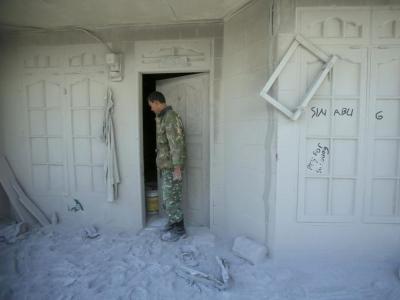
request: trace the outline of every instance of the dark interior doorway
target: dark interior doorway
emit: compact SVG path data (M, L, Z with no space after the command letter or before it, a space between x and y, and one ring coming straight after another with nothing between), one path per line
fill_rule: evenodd
M143 150L144 182L145 183L147 222L150 217L158 216L160 212L156 212L153 208L149 207L149 199L157 194L158 183L156 161L156 129L155 116L148 105L147 98L150 93L156 90L156 81L164 79L174 78L198 73L166 73L162 74L142 74L142 83L143 109L142 113L143 127ZM162 208L160 204L158 208ZM168 105L168 98L167 103Z

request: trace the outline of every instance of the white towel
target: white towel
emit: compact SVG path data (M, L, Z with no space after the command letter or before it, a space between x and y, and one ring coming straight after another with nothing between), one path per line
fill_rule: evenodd
M106 188L107 190L107 201L112 202L118 198L118 185L120 181L118 165L115 142L113 121L112 117L114 104L113 99L111 88L107 88L107 93L105 98L106 102L106 106L104 116L102 135L102 138L105 143L106 147L104 167Z

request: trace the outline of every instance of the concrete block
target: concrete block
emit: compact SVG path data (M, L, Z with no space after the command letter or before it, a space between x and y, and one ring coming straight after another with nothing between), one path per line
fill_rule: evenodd
M240 237L235 238L232 250L234 254L235 254L244 259L248 261L254 265L264 260L268 252L267 247L247 237L243 236L238 236Z

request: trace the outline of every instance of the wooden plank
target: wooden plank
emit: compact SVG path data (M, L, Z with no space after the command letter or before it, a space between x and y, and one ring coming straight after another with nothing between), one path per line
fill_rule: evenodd
M23 221L30 222L33 218L43 226L51 224L44 214L31 199L29 199L20 186L17 181L12 170L5 157L1 155L0 160L0 181L9 198L11 203L17 214L19 218Z
M270 104L274 106L284 114L291 119L293 119L293 112L291 111L282 104L270 96L271 95L266 94L262 96L270 103Z
M297 48L299 44L298 40L294 40L287 51L277 67L268 80L261 93L261 95L266 95L269 90L272 86L286 65Z
M38 207L31 199L29 199L20 186L16 181L12 185L19 197L19 200L23 205L38 221L42 226L50 225L50 222L44 214Z
M287 51L277 67L268 80L266 84L260 93L261 96L292 120L295 121L299 118L303 111L322 83L338 58L337 56L330 57L323 51L316 46L301 35L296 35L294 40ZM318 78L307 91L301 103L294 112L289 109L269 95L268 92L296 50L299 45L301 46L326 63Z
M11 205L16 215L17 221L24 222L35 222L35 220L18 200L18 196L12 187L12 186L9 179L8 172L8 165L4 164L7 162L2 158L0 158L0 183L2 186L7 195Z
M309 51L314 55L323 61L327 63L330 59L330 56L323 51L301 35L299 33L295 38L303 47L304 48Z

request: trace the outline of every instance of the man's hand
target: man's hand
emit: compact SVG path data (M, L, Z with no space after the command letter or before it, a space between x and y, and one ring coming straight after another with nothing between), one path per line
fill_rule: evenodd
M181 167L179 166L175 166L173 173L173 180L178 180L178 181L182 180L182 176Z

